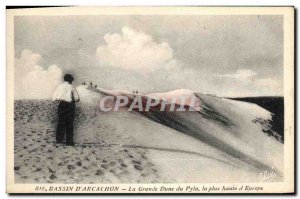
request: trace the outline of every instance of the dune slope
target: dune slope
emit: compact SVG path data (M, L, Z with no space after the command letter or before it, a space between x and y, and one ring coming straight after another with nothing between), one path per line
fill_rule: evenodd
M116 132L135 139L135 146L130 145L126 147L135 147L148 148L154 154L152 159L164 170L164 175L168 175L168 178L179 173L183 173L181 177L174 180L182 180L187 183L196 179L202 181L220 181L214 178L215 174L207 172L208 168L220 171L225 172L224 176L229 176L225 180L253 181L258 179L259 174L267 170L276 172L277 176L277 180L281 180L283 175L283 163L282 165L283 145L278 140L263 131L268 128L268 121L272 118L271 113L260 107L254 104L205 95L184 90L184 95L194 95L199 102L200 110L193 112L174 112L166 111L162 112L154 107L147 112L132 111L132 112L123 111L115 112L99 112L96 107L100 99L107 95L124 95L132 99L136 96L135 95L119 91L115 91L97 90L80 86L78 89L83 97L83 104L93 107L97 114L98 122L107 124L109 126L114 127ZM169 92L173 96L183 92ZM154 96L150 94L141 97L146 98ZM240 172L239 179L235 176L237 171ZM181 168L174 168L174 165L182 165ZM260 123L254 122L259 118ZM169 94L163 93L163 97ZM173 154L177 158L171 158ZM161 94L155 94L156 97Z

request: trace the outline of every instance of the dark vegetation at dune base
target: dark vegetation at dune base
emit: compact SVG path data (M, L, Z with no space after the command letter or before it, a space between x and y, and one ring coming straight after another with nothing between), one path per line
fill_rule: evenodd
M228 99L236 100L253 103L256 104L269 111L273 114L272 117L271 126L272 124L272 130L278 133L282 138L284 141L284 98L282 97L244 97L242 98L230 98Z

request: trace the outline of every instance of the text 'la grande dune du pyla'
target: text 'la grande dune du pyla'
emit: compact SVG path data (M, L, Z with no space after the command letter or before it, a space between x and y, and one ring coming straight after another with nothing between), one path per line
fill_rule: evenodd
M175 191L196 192L208 192L229 191L240 191L244 190L249 191L259 191L263 190L263 187L249 186L181 186L175 187L155 186L147 187L141 186L133 187L129 186L128 188L121 188L118 186L50 186L47 191L52 192L120 192L124 191L133 192L164 192ZM46 189L43 190L46 191Z

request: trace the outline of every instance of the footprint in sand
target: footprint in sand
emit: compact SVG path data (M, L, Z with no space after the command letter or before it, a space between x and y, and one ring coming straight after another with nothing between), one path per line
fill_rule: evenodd
M122 166L120 167L125 167L123 168L129 167L124 163L119 164Z
M37 172L42 171L42 168L37 168L37 169L32 172Z
M110 167L106 164L102 164L101 167L105 169L108 169Z
M141 165L137 164L135 164L134 167L136 169L142 171L143 169L143 167Z
M20 167L19 166L15 166L14 169L16 171L20 170Z
M66 167L70 170L75 170L75 167L73 165L69 165Z
M100 169L98 170L97 170L95 175L99 175L100 176L104 175L104 172Z
M139 161L133 160L131 161L135 164L139 164L140 166L141 162Z
M57 177L53 174L50 175L52 176L48 177L52 180L56 179Z
M131 158L135 158L131 155L127 155Z

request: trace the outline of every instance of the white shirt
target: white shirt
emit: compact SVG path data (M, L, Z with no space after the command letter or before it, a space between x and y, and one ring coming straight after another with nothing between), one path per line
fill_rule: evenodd
M58 86L59 87L55 90L52 100L53 98L53 101L59 100L60 101L72 102L72 94L76 103L78 101L80 100L78 92L74 89L72 85L65 81L65 82Z

